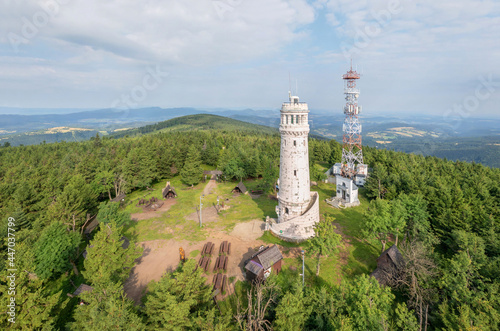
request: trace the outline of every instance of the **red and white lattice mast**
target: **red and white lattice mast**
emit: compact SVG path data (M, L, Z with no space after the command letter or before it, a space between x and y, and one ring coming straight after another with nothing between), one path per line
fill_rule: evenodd
M352 60L350 71L343 75L344 83L344 91L346 102L344 109L345 118L343 126L343 144L341 164L341 176L350 179L354 179L358 172L358 165L363 165L362 142L361 132L362 128L358 116L361 108L358 104L359 91L356 87L356 80L360 78L360 74L352 69Z

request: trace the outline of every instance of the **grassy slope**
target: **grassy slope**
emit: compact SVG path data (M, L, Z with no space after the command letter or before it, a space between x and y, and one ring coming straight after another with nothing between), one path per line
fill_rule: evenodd
M185 217L195 212L206 183L200 183L192 189L185 187L177 176L169 180L178 192L177 203L167 212L156 218L135 222L126 229L126 235L137 242L160 239L170 239L187 240L194 242L205 240L208 236L205 229L215 229L226 232L230 232L238 222L243 222L255 219L265 220L265 216L276 217L275 211L276 201L264 196L254 200L248 195L232 195L231 190L237 184L232 182L219 183L213 193L203 198L203 208L213 208L216 204L217 196L231 207L227 210L221 212L219 222L204 223L204 227L200 230L198 220L186 220ZM343 277L351 277L358 274L372 272L376 266L376 260L381 250L381 245L378 241L361 239L365 213L368 203L361 190L361 206L339 210L328 205L324 200L334 194L334 185L330 184L320 183L312 189L320 193L320 212L323 219L327 214L334 217L339 229L342 233L344 246L338 254L322 257L321 262L320 277L315 277L317 258L307 254L309 244L306 242L299 245L284 242L267 233L261 238L264 242L282 245L285 252L294 248L306 249L306 281L311 284L318 285L338 283ZM140 211L141 207L135 207L138 199L142 198L147 194L147 198L154 196L159 198L166 179L153 186L154 191L136 191L127 196L125 210L132 213ZM300 257L285 258L284 270L280 276L284 280L298 278L301 271L302 262ZM249 190L256 189L261 180L250 180L244 182Z
M320 212L322 220L327 215L333 216L337 225L343 236L343 242L344 246L338 254L334 254L330 256L321 257L320 277L316 277L317 258L308 254L308 241L298 245L284 242L267 233L260 239L268 243L274 243L284 246L285 253L292 248L297 247L306 251L305 266L305 273L306 283L318 286L339 283L343 277L351 277L359 274L372 272L376 266L376 259L379 255L381 251L381 244L375 240L366 240L362 239L362 230L364 222L364 213L368 205L368 201L363 195L363 190L360 197L361 206L341 210L333 208L326 203L325 199L333 195L335 187L332 184L320 183L310 189L320 192ZM302 260L300 256L295 257L285 258L283 270L279 276L280 282L287 283L291 279L295 279L300 277L302 265Z
M204 114L198 114L196 115L190 115L177 118L134 129L121 131L112 135L115 138L160 132L176 132L209 130L228 131L250 132L254 133L277 134L277 129L245 122L229 118L216 115Z
M276 201L271 200L264 196L254 200L247 194L234 196L231 192L237 183L230 182L217 184L215 192L204 197L202 201L204 208L213 208L217 203L217 196L221 197L220 202L225 201L231 208L220 213L220 221L215 223L206 222L201 230L198 221L186 220L185 217L196 212L206 183L200 183L192 189L181 183L179 176L168 179L178 192L177 202L169 210L158 217L131 223L124 233L137 242L160 239L185 239L193 242L205 240L207 236L205 229L210 228L215 228L223 231L230 232L238 222L243 222L255 219L264 219L268 215L275 218L275 210ZM167 178L152 186L155 191L139 190L127 195L125 210L130 213L140 212L142 207L136 207L138 199L156 197L161 199L161 190L164 186ZM249 181L245 183L249 190L255 189L260 181Z

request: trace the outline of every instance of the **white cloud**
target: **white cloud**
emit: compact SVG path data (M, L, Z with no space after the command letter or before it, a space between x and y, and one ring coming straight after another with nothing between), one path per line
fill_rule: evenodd
M172 63L187 63L193 65L240 61L273 52L298 36L295 31L298 26L310 23L314 20L313 8L303 0L286 1L280 0L235 1L183 0L170 1L150 0L146 1L126 0L69 0L68 4L61 7L59 13L41 33L45 37L50 37L97 50L103 50L115 56L132 58L138 60ZM221 3L225 5L222 10L216 6ZM12 22L8 22L13 30Z

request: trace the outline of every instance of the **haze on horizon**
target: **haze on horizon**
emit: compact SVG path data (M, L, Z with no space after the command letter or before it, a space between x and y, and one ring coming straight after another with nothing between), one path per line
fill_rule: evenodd
M425 113L444 116L479 117L499 115L500 96L500 2L492 0L428 1L391 0L385 1L307 0L196 0L195 4L179 0L138 2L130 0L54 0L24 1L4 0L0 4L0 107L47 108L174 107L277 109L286 98L291 74L293 90L314 109L340 110L344 102L342 75L349 67L350 58L362 74L360 103L366 113L373 115L378 111L407 115Z

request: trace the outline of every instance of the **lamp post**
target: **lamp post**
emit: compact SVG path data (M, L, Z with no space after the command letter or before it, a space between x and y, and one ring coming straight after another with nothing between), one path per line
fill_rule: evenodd
M201 195L200 198L200 213L199 217L200 225L200 229L202 226L202 207L203 205L201 201L204 196L205 195Z
M302 273L303 287L304 285L304 273L305 275L304 268L305 270L304 265L304 252L305 254L304 250L301 251L303 263L302 268Z
M218 214L220 210L219 203L219 196L217 196L217 209L216 207L217 212Z

